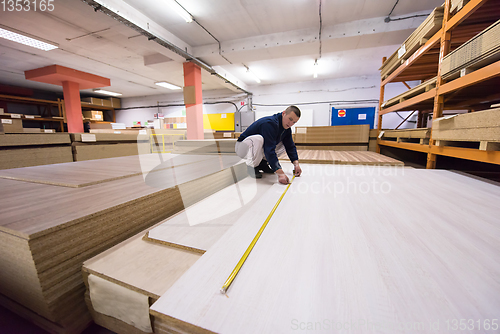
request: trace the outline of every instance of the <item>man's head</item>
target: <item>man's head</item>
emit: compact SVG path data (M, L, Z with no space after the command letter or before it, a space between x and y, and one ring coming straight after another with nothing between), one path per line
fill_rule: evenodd
M290 106L282 112L282 124L285 130L286 129L287 129L294 125L299 119L301 115L300 109L298 107L294 106Z

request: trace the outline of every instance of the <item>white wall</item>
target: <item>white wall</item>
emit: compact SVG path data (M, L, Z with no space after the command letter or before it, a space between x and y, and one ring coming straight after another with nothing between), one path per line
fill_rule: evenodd
M274 113L282 111L289 105L297 105L300 109L313 110L313 126L330 125L331 108L377 107L380 94L380 76L369 76L367 77L355 77L331 80L314 80L303 82L274 85L258 85L248 88L253 94L253 104L255 112L267 112ZM134 109L116 111L117 122L131 126L134 120L144 122L153 118L153 113L160 112L167 117L175 117L182 116L183 108L183 92L144 97L128 98L122 99L122 107ZM204 104L204 113L232 113L239 109L247 112L247 106L241 108L241 102L246 101L246 95L226 90L203 91L203 98L205 103L224 102L233 102L236 106L227 103L221 104ZM399 112L399 116L394 113L383 115L383 128L395 128L410 112ZM402 83L387 84L384 101L408 90ZM399 128L414 128L417 124L408 122ZM158 105L173 105L178 104L181 106L154 107ZM416 86L416 82L408 82L411 87ZM154 106L151 108L136 108L141 106ZM410 120L416 120L416 113ZM377 117L375 117L375 128L377 121Z

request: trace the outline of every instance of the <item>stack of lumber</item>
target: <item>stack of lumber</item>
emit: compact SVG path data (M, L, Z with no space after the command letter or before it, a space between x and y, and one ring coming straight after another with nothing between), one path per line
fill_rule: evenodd
M69 134L65 133L41 134L43 133L27 133L25 134L5 134L0 136L0 169L5 169L32 166L61 163L72 162L73 158L70 144L71 143Z
M395 159L374 152L344 151L313 150L298 150L299 161L300 163L315 164L340 164L363 165L373 165L396 166L404 166L404 163ZM286 153L278 158L281 160L288 160Z
M212 140L206 139L204 140L180 140L176 142L174 148L173 153L179 153L202 154L235 154L234 148L236 141L235 139L222 139Z
M499 20L471 39L444 57L441 64L441 74L444 79L458 75L463 68L464 71L473 70L488 65L500 59L500 20Z
M150 153L149 138L148 134L137 135L129 133L97 133L85 134L77 133L75 134L71 134L73 155L74 161L82 161L94 159L100 159L134 155Z
M431 128L417 128L415 129L409 129L387 130L383 130L382 139L385 140L391 140L399 142L413 142L421 144L428 144L431 132Z
M446 141L457 141L461 142L466 141L475 142L479 142L479 149L484 150L498 150L500 141L500 108L495 108L466 114L461 114L439 118L433 121L432 128L432 138L437 141L436 146L446 145Z
M372 152L376 152L377 147L378 129L371 129L369 133L369 145L368 150Z
M295 143L298 149L313 150L363 151L366 151L368 146L370 125L345 125L343 126L325 126L303 127L296 127L295 131Z
M451 4L450 13L454 14L462 9L469 1L470 0L451 0Z
M100 325L118 333L136 333L151 332L137 325L138 321L134 321L132 312L147 300L151 303L160 298L201 256L209 248L229 229L240 216L247 214L257 200L270 189L277 179L266 176L258 182L251 178L246 178L223 189L184 210L150 229L148 238L143 238L147 231L142 232L107 251L83 263L84 280L87 286L86 300L94 321ZM140 315L141 323L150 323L149 306ZM116 303L126 304L127 312L116 313ZM105 282L90 282L93 276L105 280ZM106 300L100 300L99 294L106 296ZM131 294L136 298L125 297Z
M412 97L413 97L428 91L436 87L437 77L433 77L435 78L430 79L403 93L393 98L387 100L383 102L382 106L382 110L386 108L405 101Z
M29 317L51 332L66 333L80 333L91 319L84 301L85 286L82 279L81 268L83 262L205 197L246 176L246 168L237 157L229 156L199 157L165 154L119 158L131 165L123 167L119 175L111 175L107 160L99 160L101 167L95 165L73 169L79 162L57 165L55 171L43 166L42 171L37 171L38 167L29 167L13 176L26 181L15 180L11 174L8 179L0 177L0 194L3 199L0 205L0 244L0 289L2 300L15 305ZM65 180L69 180L68 187L60 183ZM51 179L57 180L58 184L50 184ZM81 178L86 168L86 179ZM141 169L144 174L136 175ZM84 186L80 182L90 184Z
M434 9L433 11L426 19L405 41L400 48L395 52L385 61L380 69L382 78L383 80L388 76L416 51L423 45L441 28L444 11L444 6L442 6Z
M328 333L355 328L362 333L403 331L424 332L440 331L452 319L495 319L500 303L500 287L496 278L500 275L500 264L496 260L500 247L499 213L500 188L495 185L444 170L399 169L396 174L391 167L333 166L330 174L321 173L325 165L320 165L316 173L295 179L225 296L220 289L268 215L275 199L263 195L250 215L243 215L235 223L149 310L154 317L154 333L278 333L300 331ZM427 211L415 205L422 197L426 199ZM449 197L450 189L461 195ZM472 204L475 210L467 210ZM384 185L378 190L375 185Z
M211 133L205 132L204 135L204 139L221 139L234 138L234 132L226 131L218 131Z

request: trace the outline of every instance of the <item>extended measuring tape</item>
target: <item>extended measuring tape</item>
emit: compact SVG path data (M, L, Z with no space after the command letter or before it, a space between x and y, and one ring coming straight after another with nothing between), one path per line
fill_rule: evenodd
M225 294L227 290L232 283L235 278L252 250L254 246L263 232L269 221L273 215L280 203L282 199L288 190L294 179L296 175L294 175L291 182L287 186L283 193L273 208L262 226L252 241L247 249L234 269L221 288L220 291L223 294Z

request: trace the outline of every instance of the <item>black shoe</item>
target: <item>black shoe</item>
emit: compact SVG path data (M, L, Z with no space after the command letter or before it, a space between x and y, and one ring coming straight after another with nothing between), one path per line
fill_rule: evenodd
M257 168L265 173L273 174L274 172L270 167L267 162L267 161L263 159L260 163L258 167Z
M254 178L258 178L258 179L262 178L262 174L259 170L258 167L254 167L256 168L247 165L247 171L250 177Z

